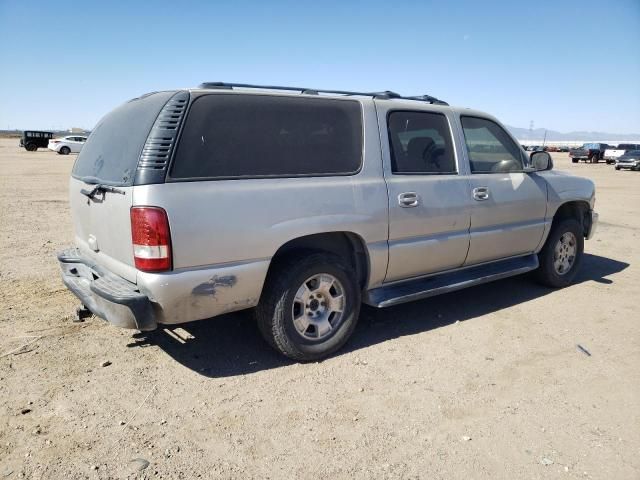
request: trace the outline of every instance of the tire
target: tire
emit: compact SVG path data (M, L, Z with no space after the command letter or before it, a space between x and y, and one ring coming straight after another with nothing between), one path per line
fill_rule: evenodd
M70 152L70 148L65 146L61 147L58 153L64 155L68 155Z
M571 158L573 164L574 163L578 163L579 161L579 159L575 158Z
M25 148L26 148L26 150L30 152L37 151L37 147L36 145L32 143L28 143Z
M617 167L616 165L615 170L619 171L621 169L618 165Z
M560 221L553 226L544 246L538 256L540 266L536 272L537 280L544 285L554 288L562 288L571 284L582 262L584 247L584 240L582 226L576 219L571 218ZM561 250L561 254L558 258L557 250ZM569 247L573 240L573 248ZM563 247L558 245L568 245ZM563 257L567 261L562 261Z
M255 311L259 329L267 342L285 356L298 361L313 361L326 357L341 348L352 334L356 326L359 314L361 301L361 294L354 270L337 255L310 251L290 256L274 265L269 274L260 302ZM326 301L330 296L337 300L342 294L342 300L336 303L336 308L342 308L341 312L333 311L327 305L331 303Z

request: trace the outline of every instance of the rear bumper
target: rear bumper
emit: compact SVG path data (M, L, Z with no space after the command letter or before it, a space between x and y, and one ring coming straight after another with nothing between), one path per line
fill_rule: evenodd
M103 269L81 254L77 248L71 248L58 253L58 259L62 272L62 278L64 283L80 300L84 305L96 315L118 327L136 329L143 331L154 330L157 326L156 316L151 302L148 297L140 292L135 285Z

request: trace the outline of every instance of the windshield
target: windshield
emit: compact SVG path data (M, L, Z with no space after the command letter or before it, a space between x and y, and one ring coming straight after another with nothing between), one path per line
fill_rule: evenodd
M101 183L111 185L125 186L132 185L140 154L149 133L158 114L168 100L175 92L160 92L146 95L132 100L122 105L103 117L90 134L77 159L72 172L72 176L88 183Z

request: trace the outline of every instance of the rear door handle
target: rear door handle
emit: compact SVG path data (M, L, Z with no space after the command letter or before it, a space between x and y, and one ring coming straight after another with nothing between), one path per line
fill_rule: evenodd
M419 205L419 198L417 192L406 192L398 195L398 202L400 206L404 208L415 207Z
M489 199L490 195L490 192L488 187L477 187L472 190L473 198L478 201L483 201Z

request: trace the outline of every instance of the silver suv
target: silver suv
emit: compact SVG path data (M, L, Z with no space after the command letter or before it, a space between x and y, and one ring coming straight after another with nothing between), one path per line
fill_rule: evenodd
M294 360L315 360L337 351L354 331L362 302L377 307L385 307L535 270L540 281L554 288L570 284L580 266L585 238L591 238L597 222L593 182L553 170L550 154L536 151L530 158L497 119L478 111L455 108L431 96L403 97L392 92L366 93L218 83L206 83L195 89L153 93L131 100L105 116L94 129L73 167L69 193L77 246L58 255L65 284L80 298L84 309L118 326L148 331L162 324L178 324L254 307L258 326L268 343Z

